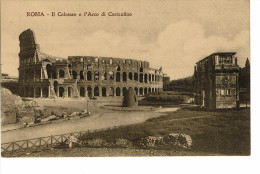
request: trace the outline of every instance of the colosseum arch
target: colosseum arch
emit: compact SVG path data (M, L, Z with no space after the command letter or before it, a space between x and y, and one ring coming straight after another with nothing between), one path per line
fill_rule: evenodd
M106 70L104 73L104 80L107 80L107 75L108 77Z
M99 80L99 72L96 71L94 74L94 80L97 81Z
M151 93L151 87L149 87L148 92L149 93Z
M151 74L149 74L149 82L151 82Z
M109 91L109 96L114 96L114 88L112 86Z
M134 73L134 80L137 81L138 81L138 73Z
M134 88L136 95L138 95L138 88L136 87Z
M94 89L94 96L99 96L99 87L97 85Z
M144 91L145 96L147 93L147 88L145 86Z
M92 79L92 75L91 71L88 71L87 74L87 81L91 81Z
M73 79L77 79L77 72L74 70L72 70L72 75Z
M80 79L83 80L84 80L84 74L82 69L80 72Z
M129 72L129 77L128 77L131 81L133 79L133 75L132 72Z
M52 66L49 64L46 65L47 74L49 79L52 79Z
M116 90L116 96L120 96L120 93L121 91L119 87L117 87Z
M117 66L116 70L118 71L122 71L121 70L120 66Z
M114 72L113 71L109 71L109 78L110 80L114 80Z
M42 97L47 98L49 96L49 92L47 87L44 87L42 90Z
M59 97L64 97L64 88L63 87L59 87Z
M125 72L123 72L123 82L126 82L127 80L127 73Z
M80 97L85 97L85 88L84 87L80 87Z
M116 82L120 82L120 72L117 72L116 75Z
M106 96L106 87L102 87L102 96Z
M68 97L72 97L72 87L68 87Z
M147 83L147 74L145 74L144 77L144 82Z
M57 77L56 70L52 70L52 77L53 79L57 79Z
M58 95L57 93L58 89L58 83L55 79L54 84L54 90L57 97Z
M142 95L143 95L143 90L142 86L139 90L139 94Z
M92 88L90 87L87 88L88 96L88 97L92 97Z
M125 96L127 92L127 88L125 87L123 87L123 96Z
M143 74L141 72L140 74L139 77L140 75L139 82L142 83L143 81Z
M64 70L59 70L59 78L64 78L65 72L64 74Z

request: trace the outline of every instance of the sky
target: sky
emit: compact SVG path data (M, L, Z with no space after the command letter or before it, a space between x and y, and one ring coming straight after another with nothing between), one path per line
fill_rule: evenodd
M250 31L249 0L165 0L149 1L135 0L131 1L125 0L108 1L103 0L99 1L33 1L27 0L23 1L1 0L1 69L2 73L7 73L12 76L18 76L19 58L19 34L23 31L29 28L35 32L37 43L40 44L41 51L47 54L59 57L66 58L69 56L96 56L130 58L140 60L149 61L152 68L160 68L161 65L163 72L173 79L183 78L192 75L195 63L201 59L215 52L226 51L237 52L238 62L241 67L244 67L247 56L250 60ZM127 12L133 15L126 17L113 16L78 16L74 17L64 16L59 16L51 17L51 12L81 13L86 12L98 13L107 12ZM27 12L43 12L46 16L38 16L30 17L26 16Z

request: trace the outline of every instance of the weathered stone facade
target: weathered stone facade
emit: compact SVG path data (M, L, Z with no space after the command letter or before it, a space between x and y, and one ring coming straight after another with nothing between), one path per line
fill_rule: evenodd
M82 56L69 56L68 59L63 59L51 56L41 52L38 44L36 44L36 39L33 31L29 29L20 34L19 38L20 42L20 51L19 55L20 59L19 74L19 95L26 97L70 97L117 96L121 96L131 87L134 89L137 95L144 95L153 92L157 92L163 90L163 73L161 69L153 69L149 67L149 62L130 59L104 57Z
M207 57L196 63L194 70L194 82L195 100L195 104L200 105L203 107L212 109L227 108L231 108L236 107L236 102L239 98L238 83L238 77L239 67L237 64L237 58L235 58L235 52L221 52L219 53L214 53Z

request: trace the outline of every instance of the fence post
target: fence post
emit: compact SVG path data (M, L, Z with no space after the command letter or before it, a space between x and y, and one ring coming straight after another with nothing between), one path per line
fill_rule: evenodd
M12 154L14 151L14 141L12 144Z

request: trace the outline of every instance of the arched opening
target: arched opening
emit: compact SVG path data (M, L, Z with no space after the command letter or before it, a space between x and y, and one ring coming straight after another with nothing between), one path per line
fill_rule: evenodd
M109 71L109 78L110 80L114 80L114 73L111 71Z
M127 92L127 88L125 87L123 87L123 96L125 96Z
M80 87L80 97L85 97L85 88L84 87Z
M144 77L144 82L147 83L147 74L145 74Z
M154 81L154 75L152 75L152 81Z
M120 66L117 66L116 70L119 71L121 70Z
M56 81L54 81L54 87L55 95L58 96L57 92L58 88L58 82Z
M49 92L47 87L44 87L42 90L42 97L47 98L48 96L48 92Z
M151 74L149 74L149 82L151 82Z
M59 78L64 78L64 71L63 70L59 70Z
M134 80L137 81L138 81L138 73L134 73Z
M151 88L149 87L148 93L151 93Z
M116 89L116 96L120 96L120 88L118 86Z
M112 86L109 91L109 96L114 96L114 88Z
M57 79L57 75L55 70L53 70L52 73L52 77L53 79Z
M146 96L147 92L147 88L144 88L144 93Z
M126 82L127 80L127 76L126 72L123 72L123 82Z
M152 88L152 92L155 92L154 88Z
M139 90L139 94L142 95L143 95L143 90L142 86Z
M47 64L46 67L48 78L48 79L52 79L52 66L49 64Z
M116 74L116 82L120 82L120 73L118 71Z
M129 72L129 79L132 80L133 76L132 72Z
M91 71L88 71L87 74L87 81L91 81L92 79L92 75Z
M104 72L104 80L107 80L107 72Z
M102 96L106 96L106 88L104 87L102 87Z
M64 95L64 88L63 87L59 87L59 97L63 97Z
M143 72L143 68L141 66L140 71L141 72Z
M35 93L35 97L38 97L36 98L40 97L41 90L40 87L37 87Z
M139 78L139 82L142 83L143 81L143 74L142 73L138 76L141 76Z
M138 88L136 87L134 88L136 95L138 95Z
M80 79L83 80L84 80L84 74L82 69L80 72Z
M74 70L72 70L72 75L73 79L77 79L77 72Z
M99 80L99 72L95 72L94 75L94 80L97 81Z
M72 87L68 87L68 97L72 97Z
M89 98L92 97L92 88L90 87L87 88L88 96Z
M94 89L94 96L99 96L99 87L96 86Z

